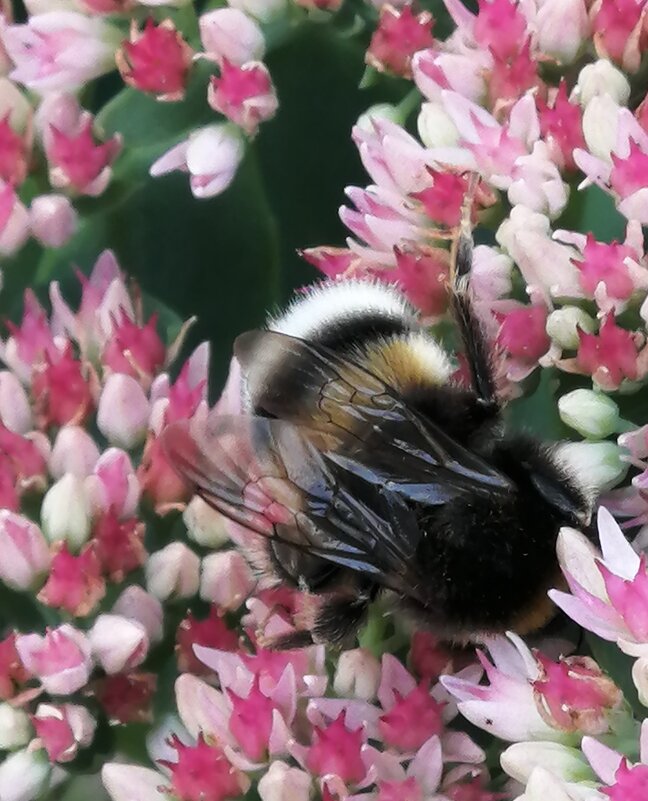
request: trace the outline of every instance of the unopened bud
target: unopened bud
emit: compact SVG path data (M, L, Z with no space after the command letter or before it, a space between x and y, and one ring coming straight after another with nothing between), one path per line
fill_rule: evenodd
M14 750L28 743L32 736L32 732L28 715L22 710L7 703L2 703L0 706L0 750Z
M419 135L424 144L428 147L453 147L459 142L459 133L454 123L442 104L433 102L427 102L422 104L417 123Z
M578 329L588 333L596 332L596 322L587 313L578 307L568 305L552 312L547 318L546 329L548 335L560 347L569 350L577 350L579 345Z
M146 583L148 591L162 601L172 598L188 598L193 596L198 592L200 581L200 558L185 545L179 542L173 542L150 556L146 564Z
M616 443L604 441L605 442L570 442L559 445L556 450L556 454L572 474L577 477L581 484L597 494L614 487L625 477L629 465L621 458L622 450Z
M368 701L372 700L376 695L380 681L381 669L380 662L366 649L360 648L342 652L339 658L334 680L334 690L340 697L352 697Z
M90 534L91 522L89 506L84 488L84 481L71 473L67 473L48 490L44 498L41 510L41 519L43 531L48 540L52 543L63 541L67 542L71 550L78 550L87 540Z
M558 402L559 415L564 423L587 439L604 439L617 430L619 422L619 408L612 399L601 393L586 389L577 389L562 396Z
M630 85L624 74L609 61L605 59L599 59L598 61L585 65L579 74L576 90L577 99L583 108L587 106L594 97L607 94L620 105L626 105L630 95Z

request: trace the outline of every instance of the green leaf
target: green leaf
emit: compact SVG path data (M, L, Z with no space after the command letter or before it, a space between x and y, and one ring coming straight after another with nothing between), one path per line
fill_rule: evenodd
M586 233L591 231L596 239L606 242L624 239L627 220L617 211L613 197L598 187L593 185L584 190L580 191L572 186L570 199L567 208L554 226L557 230L561 228L579 231Z
M86 218L78 235L65 248L44 253L33 281L43 294L51 279L60 279L65 296L78 297L78 282L69 265L76 264L87 272L103 248L113 248L124 270L135 278L148 297L162 303L169 312L183 319L197 314L199 320L188 337L190 347L203 339L210 339L214 345L213 377L217 385L224 379L234 338L240 331L260 325L267 309L272 307L277 299L278 273L276 232L272 216L264 195L253 152L241 164L234 182L225 193L209 200L198 201L192 197L186 175L178 174L143 181L102 210Z
M281 233L282 293L284 297L296 286L307 284L318 276L316 271L297 255L298 249L324 244L343 244L348 233L338 218L337 210L344 201L344 187L351 184L363 186L370 182L351 139L351 129L360 114L373 104L380 102L398 102L412 85L381 79L371 90L359 91L357 87L364 70L364 43L356 39L342 38L328 25L304 23L293 38L268 56L267 62L277 89L280 105L277 117L262 126L258 139L254 142L268 196Z
M206 95L209 75L214 72L214 65L204 60L199 60L193 69L185 97L182 101L171 103L163 103L146 94L131 88L124 88L110 101L104 107L97 117L97 127L108 136L118 133L122 135L125 149L145 147L181 138L195 127L217 121L218 117L207 104Z
M525 430L545 440L558 440L569 436L569 430L562 422L559 417L555 395L558 385L558 380L555 369L544 369L534 373L529 380L537 381L537 388L523 397L512 402L506 409L507 419L513 429Z

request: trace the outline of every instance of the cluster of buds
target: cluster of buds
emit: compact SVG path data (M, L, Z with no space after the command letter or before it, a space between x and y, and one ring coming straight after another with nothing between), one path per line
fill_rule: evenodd
M452 663L434 641L419 642L410 649L412 673L396 658L385 653L380 661L365 647L344 652L338 663L331 692L324 695L328 682L322 645L285 653L267 651L255 643L255 628L248 629L254 647L233 652L201 647L194 649L204 669L204 678L188 674L180 675L175 685L178 716L150 739L149 754L156 768L109 762L103 769L103 782L113 801L125 801L135 796L143 801L158 801L161 793L183 801L208 797L216 801L237 798L254 782L261 801L308 801L315 793L330 801L365 798L369 801L470 798L479 801L495 801L500 795L489 791L485 754L467 735L449 726L457 714L457 707L429 667L440 659L449 671ZM243 620L244 626L263 621L265 631L291 625L267 595L248 604L252 612ZM456 680L478 681L482 669L474 665L461 669Z
M0 765L0 797L33 798L58 776L52 768L75 760L80 750L92 747L97 730L151 719L157 677L147 664L152 649L168 647L170 662L183 670L193 670L195 645L237 649L238 635L225 624L223 616L241 605L256 585L250 568L238 552L226 549L205 553L228 542L221 519L197 499L190 502L190 491L177 477L160 446L159 435L169 422L205 413L209 347L201 344L181 366L174 381L165 370L177 357L187 325L175 342L167 345L158 333L156 316L144 319L139 298L129 289L112 253L104 252L87 278L81 275L81 301L76 311L66 303L57 284L50 285L50 315L28 291L21 323L9 326L9 336L0 343L0 355L7 368L0 372L0 580L9 591L30 595L35 613L32 630L13 631L7 622L0 632L0 749L9 752ZM180 601L187 605L194 599L211 612L188 616L170 630L164 605ZM162 532L173 525L173 542Z
M187 31L179 30L170 18L159 19L154 9L163 4L151 0L138 5L151 7L150 15L143 19L135 3L112 0L84 0L80 2L45 2L27 3L27 21L15 24L6 5L0 15L0 140L0 255L12 255L32 236L44 247L61 247L77 229L77 213L71 201L78 196L97 196L105 191L112 176L112 166L124 145L118 132L105 136L100 118L78 106L77 93L102 76L117 69L127 85L160 101L182 102L190 81L205 82L206 105L228 120L193 129L189 138L153 164L151 174L157 176L177 168L190 173L192 191L196 197L210 197L223 191L232 180L245 151L245 138L254 136L260 124L274 116L279 103L269 73L261 59L266 48L263 27L284 19L286 26L296 11L286 0L264 3L231 2L230 6L205 13L198 19L199 34L191 24ZM37 175L39 185L48 180L53 192L35 196L26 179ZM334 4L319 2L316 6L334 12ZM210 78L199 66L199 61L213 73Z

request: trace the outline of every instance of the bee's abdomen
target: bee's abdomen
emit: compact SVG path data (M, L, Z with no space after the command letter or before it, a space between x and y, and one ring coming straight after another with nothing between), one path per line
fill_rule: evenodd
M306 340L324 347L355 362L405 397L411 391L416 393L430 386L439 386L447 382L451 372L450 364L442 347L421 328L415 310L395 287L367 279L324 283L316 286L294 300L285 313L268 321L268 329ZM299 372L299 364L285 360L269 360L265 370L265 380L256 382L267 392L281 394L283 389L289 387L292 395L300 391L299 382L294 379ZM263 399L252 394L247 399L248 408L258 414L263 414ZM309 399L305 391L303 401L308 405Z

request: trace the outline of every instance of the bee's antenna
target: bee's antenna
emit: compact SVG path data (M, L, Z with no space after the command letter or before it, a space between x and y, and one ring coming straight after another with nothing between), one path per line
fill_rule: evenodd
M470 368L473 387L479 398L485 403L494 407L498 405L495 381L491 364L490 349L483 332L481 324L475 312L469 284L469 279L473 257L472 210L480 176L475 173L471 173L462 207L460 221L451 251L451 273L450 278L451 306L463 340L465 354Z
M462 205L460 221L453 242L451 252L451 277L455 288L461 279L469 274L472 264L473 239L472 234L472 211L479 180L478 174L473 172L469 176L468 184Z

